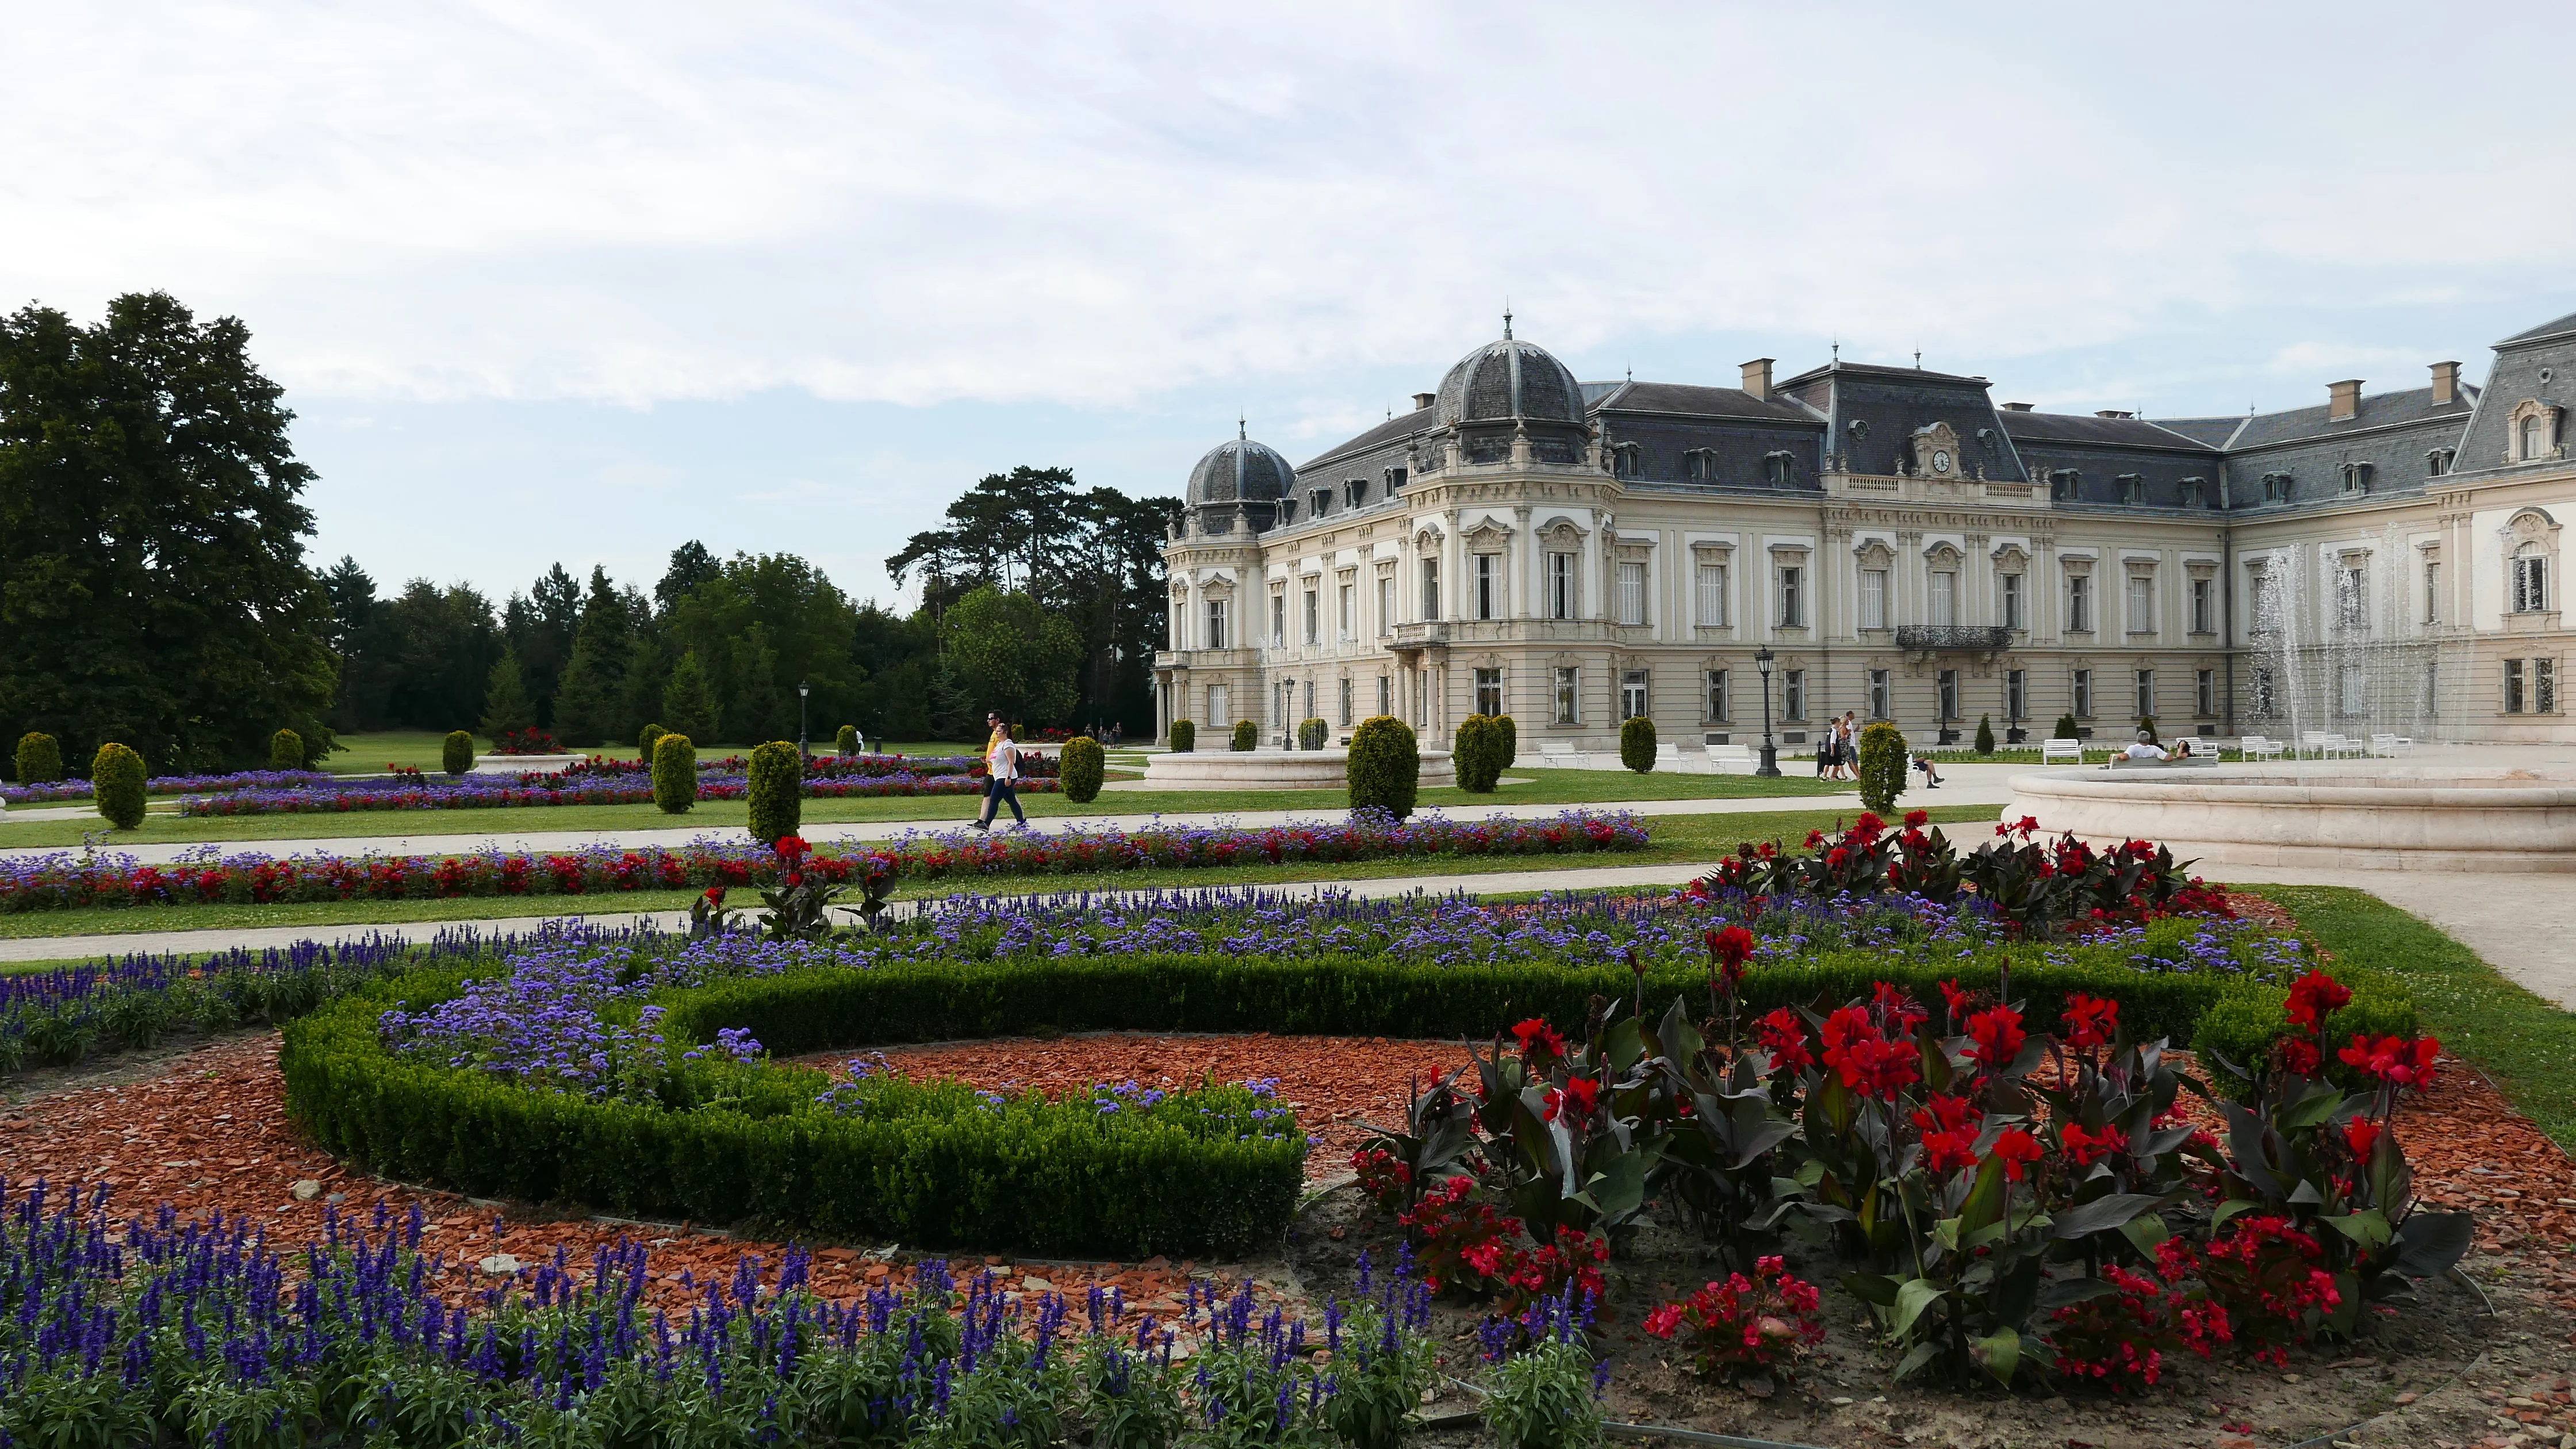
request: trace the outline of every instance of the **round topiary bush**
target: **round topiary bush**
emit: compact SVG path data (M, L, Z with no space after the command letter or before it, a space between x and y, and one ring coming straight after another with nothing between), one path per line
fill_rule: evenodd
M1297 734L1300 748L1309 751L1323 749L1329 736L1329 726L1322 718L1310 718L1299 723Z
M92 764L93 799L99 814L117 829L137 829L144 819L146 767L141 755L121 743L110 743L101 745Z
M2080 738L2076 717L2070 713L2060 716L2053 732L2053 738L2073 740Z
M649 766L653 758L656 743L661 737L670 732L663 726L656 722L644 725L638 734L639 757Z
M475 761L474 741L471 732L464 730L454 730L443 738L441 755L442 771L451 776L462 776L470 772Z
M1415 731L1393 716L1376 716L1361 723L1353 737L1346 766L1351 808L1379 808L1402 820L1413 812L1419 789L1420 757Z
M58 781L63 778L62 757L58 741L48 733L29 731L17 742L15 754L15 773L17 782L21 785Z
M1974 740L1974 748L1980 755L1991 755L1996 748L1995 737L1991 725L1990 715L1981 714L1980 721Z
M1476 714L1462 721L1453 743L1453 764L1459 788L1471 793L1490 793L1500 772L1499 745L1495 723L1491 717Z
M1243 720L1235 723L1232 729L1230 747L1231 752L1252 752L1257 747L1259 730L1255 721Z
M695 745L689 736L665 732L654 741L651 757L651 777L654 802L664 813L681 814L692 808L699 792Z
M1098 741L1089 736L1081 736L1068 741L1064 747L1060 763L1060 784L1065 797L1074 803L1090 803L1100 795L1105 772L1105 752Z
M1510 768L1516 759L1516 726L1512 716L1505 714L1493 717L1498 747L1497 754L1497 774Z
M1649 773L1655 765L1657 749L1656 729L1650 716L1638 715L1626 720L1621 727L1619 753L1624 766L1638 773Z
M844 757L859 753L859 733L855 725L845 724L837 729L835 745L836 753Z
M1899 730L1890 723L1873 723L1863 730L1859 745L1859 791L1864 809L1882 814L1892 811L1896 798L1904 790L1908 765L1907 742Z
M748 827L754 839L767 846L800 833L803 763L794 743L773 740L756 748L750 757L747 783Z
M1179 753L1193 752L1195 741L1195 723L1186 719L1176 719L1170 725L1169 747L1172 752Z
M271 738L269 752L269 765L272 770L286 771L301 770L306 763L306 754L302 737L291 729L280 729Z

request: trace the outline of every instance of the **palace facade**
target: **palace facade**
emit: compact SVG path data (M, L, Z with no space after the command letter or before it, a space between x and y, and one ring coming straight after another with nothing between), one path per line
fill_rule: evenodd
M1767 651L1769 708L1784 747L1848 709L1929 742L1938 732L2051 726L2063 713L2114 735L2151 716L2166 733L2282 732L2296 706L2306 729L2401 727L2451 740L2576 740L2562 705L2558 513L2576 506L2566 412L2576 393L2576 314L2504 339L2481 387L2439 361L2422 387L2381 393L2334 381L2320 406L2249 416L2149 419L2122 412L2060 415L1994 399L1987 378L1839 361L1777 380L1770 358L1744 363L1738 385L1581 381L1545 350L1510 334L1467 355L1408 411L1293 468L1277 451L1241 436L1199 460L1168 544L1171 647L1157 656L1159 727L1189 717L1204 731L1254 719L1272 744L1307 717L1346 730L1370 714L1397 714L1440 741L1470 712L1512 713L1523 739L1608 749L1627 716L1650 714L1665 742L1760 743Z

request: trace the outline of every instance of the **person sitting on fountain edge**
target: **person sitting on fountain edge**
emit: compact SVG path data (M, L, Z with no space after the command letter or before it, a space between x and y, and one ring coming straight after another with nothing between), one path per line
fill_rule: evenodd
M2146 760L2165 761L2170 759L2169 753L2155 743L2153 737L2149 732L2142 730L2137 733L2135 742L2124 750L2124 757L2130 760Z

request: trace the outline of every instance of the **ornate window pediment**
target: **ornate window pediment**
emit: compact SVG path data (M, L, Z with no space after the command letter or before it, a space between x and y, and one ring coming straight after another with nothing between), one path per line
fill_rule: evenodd
M1887 569L1893 567L1894 551L1885 540L1877 538L1867 538L1854 545L1853 553L1860 567L1867 569Z
M1946 539L1934 543L1924 549L1924 556L1930 566L1939 569L1956 569L1963 558L1960 550Z
M1579 549L1586 536L1586 531L1567 519L1559 518L1537 532L1538 539L1549 549L1559 551L1571 551Z
M2509 415L2505 462L2510 463L2539 461L2564 456L2563 423L2565 410L2527 397L2517 404Z
M1497 552L1506 547L1512 531L1509 527L1488 520L1463 533L1464 543L1472 552Z

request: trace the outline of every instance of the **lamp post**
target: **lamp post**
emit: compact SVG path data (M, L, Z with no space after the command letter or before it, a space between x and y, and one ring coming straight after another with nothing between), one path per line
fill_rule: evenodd
M1771 678L1775 663L1775 654L1765 645L1755 654L1755 663L1762 683L1763 703L1763 739L1760 762L1754 774L1761 777L1779 777L1781 773L1776 762L1776 751L1772 730L1771 695Z
M798 748L801 759L809 759L807 717L807 700L810 693L810 682L800 681L798 688L800 700L800 718Z

